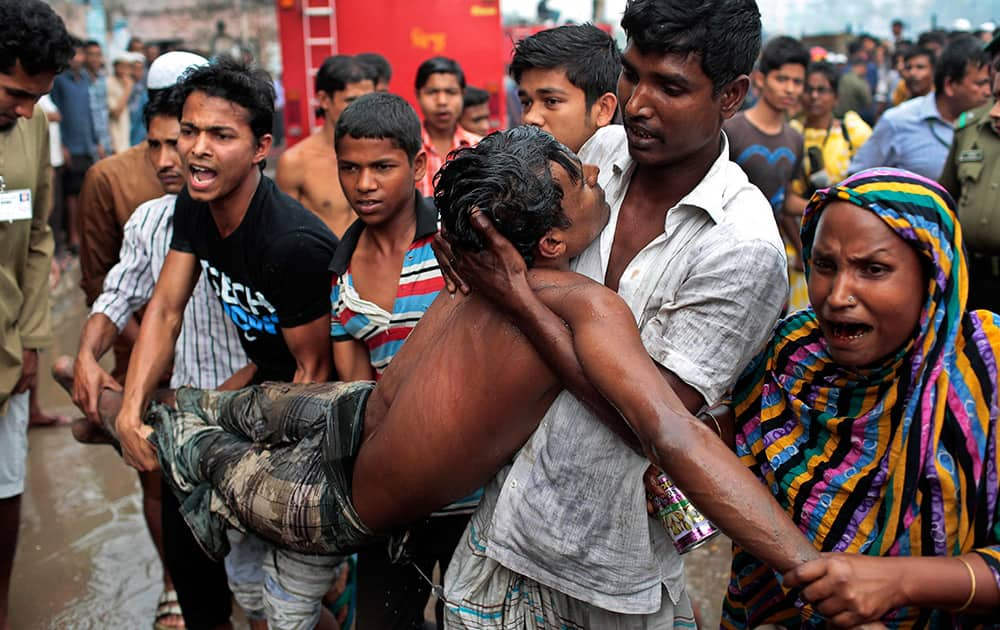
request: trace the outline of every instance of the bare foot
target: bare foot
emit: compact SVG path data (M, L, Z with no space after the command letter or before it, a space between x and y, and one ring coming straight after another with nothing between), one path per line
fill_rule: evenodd
M164 630L185 628L184 620L182 615L182 611L178 602L176 593L173 588L163 590L158 602L154 626L154 630Z
M29 428L39 428L63 426L71 425L72 421L70 417L60 414L48 414L39 410L36 412L32 412L29 417Z

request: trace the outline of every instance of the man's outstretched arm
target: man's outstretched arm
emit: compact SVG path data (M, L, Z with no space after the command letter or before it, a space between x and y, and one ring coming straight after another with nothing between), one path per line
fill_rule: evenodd
M158 380L169 366L182 322L184 309L192 293L200 271L195 255L171 249L166 258L141 326L139 338L133 350L126 379L123 404L116 422L117 432L123 448L126 462L139 470L155 470L158 465L153 448L146 438L152 430L143 424L142 418Z
M668 474L705 515L742 546L773 568L784 571L819 557L819 553L796 527L761 482L757 480L715 433L692 415L664 378L648 354L636 329L631 311L617 295L596 282L578 283L560 295L553 291L544 296L545 303L569 325L572 331L574 348L585 375L624 417L638 436L648 458Z

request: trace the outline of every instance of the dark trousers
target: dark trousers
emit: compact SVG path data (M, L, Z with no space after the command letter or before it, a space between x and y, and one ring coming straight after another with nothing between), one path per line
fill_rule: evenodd
M165 481L162 486L162 522L165 563L174 583L186 626L190 630L205 630L216 627L229 621L232 611L232 599L223 563L214 561L204 554L181 515L179 503Z
M385 545L376 545L358 553L357 613L356 630L419 630L424 628L424 612L430 593L430 586L410 563L391 564ZM410 537L407 547L414 562L429 579L436 563L440 565L440 574L444 575L453 553L472 515L466 514L425 519L409 527ZM438 628L443 628L443 603L438 600L435 611Z
M984 309L1000 314L1000 256L993 256L974 253L969 254L969 292L967 304L967 310Z

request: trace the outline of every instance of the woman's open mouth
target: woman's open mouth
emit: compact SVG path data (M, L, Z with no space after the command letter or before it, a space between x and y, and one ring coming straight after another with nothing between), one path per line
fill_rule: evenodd
M860 323L842 322L828 322L828 327L834 339L838 341L851 341L859 339L863 337L873 330L872 326Z

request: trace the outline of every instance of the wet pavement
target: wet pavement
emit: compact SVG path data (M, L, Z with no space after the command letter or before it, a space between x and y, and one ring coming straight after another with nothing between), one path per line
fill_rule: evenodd
M88 630L151 628L161 585L161 566L143 519L141 498L136 473L125 465L111 447L80 445L73 440L68 427L32 429L29 433L27 488L23 497L20 535L12 582L10 623L13 630L31 629ZM78 270L72 264L54 290L53 315L56 337L55 346L41 356L39 393L42 406L47 412L78 416L68 396L52 381L49 371L55 356L75 354L79 334L86 312L82 292L77 288ZM689 590L701 613L702 627L717 628L721 598L728 575L729 541L721 535L687 556ZM241 619L236 619L237 628L247 627Z
M111 447L80 445L74 441L68 427L30 429L27 486L22 502L22 514L18 550L13 571L11 599L11 625L15 630L41 628L90 629L151 627L161 583L160 564L145 525L136 473L125 466ZM62 354L75 354L79 332L86 312L81 291L75 286L78 275L72 264L54 290L53 314L57 343L41 356L39 397L45 411L78 416L68 396L56 385L49 374L52 360Z

